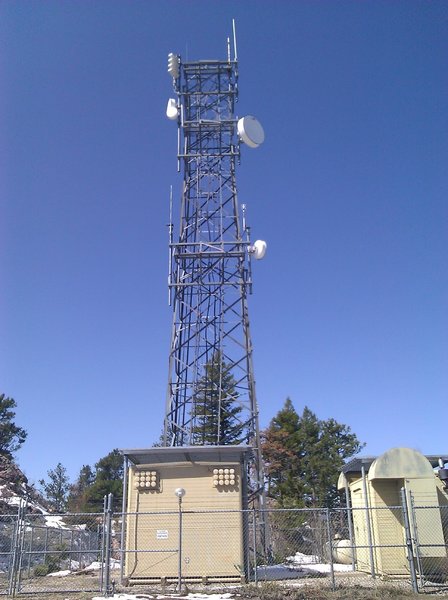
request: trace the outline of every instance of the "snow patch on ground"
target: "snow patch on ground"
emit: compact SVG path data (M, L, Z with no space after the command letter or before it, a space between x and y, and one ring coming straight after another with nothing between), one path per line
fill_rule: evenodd
M74 573L80 568L78 561L71 560L71 569L63 570L58 571L47 574L47 576L54 577L64 577ZM99 571L102 567L102 563L95 561L89 565L82 570L82 572ZM110 569L120 569L120 561L114 559L110 559Z
M8 489L9 488L5 485L0 486L0 496L4 502L11 506L25 506L35 512L44 515L49 515L48 511L43 508L42 506L37 503L30 500L25 501L23 497L18 496L14 494L9 497L4 498L2 493L1 493L4 488ZM21 486L25 494L26 492L26 485L22 482Z
M71 530L77 530L81 531L87 528L87 524L80 524L68 526L64 521L64 516L58 515L51 515L46 511L43 512L46 526L52 528L56 529Z
M60 516L51 516L47 514L46 514L44 518L45 518L45 523L47 527L58 529L68 529L64 522L63 523L63 518Z
M261 580L269 580L290 579L304 577L311 573L322 574L327 574L331 572L331 564L319 562L319 557L315 555L308 555L298 552L296 554L287 558L285 563L273 565L262 565L257 568L257 577ZM336 572L343 572L352 571L352 566L343 564L333 563L333 570Z
M306 555L298 552L292 556L287 558L288 563L290 562L295 565L307 566L306 568L318 571L323 573L327 573L331 572L331 568L330 564L318 562L320 557L313 555ZM333 567L334 571L343 572L348 571L352 571L352 565L343 564L337 563L333 563Z
M17 496L11 496L11 497L3 499L3 501L12 506L18 506L22 504L22 499Z
M94 561L83 570L86 571L100 570L102 566L101 562ZM120 561L114 559L110 559L110 569L120 569Z
M70 575L71 571L69 570L64 570L60 571L54 572L48 574L47 576L52 577L64 577L68 575Z
M260 581L265 580L273 580L296 579L314 574L328 575L331 571L331 564L319 562L319 557L315 555L308 555L298 552L294 555L287 557L284 563L273 565L262 565L257 568L257 577ZM140 593L136 594L118 593L110 597L117 600L166 600L168 597L173 599L182 598L182 600L229 600L234 598L234 594L230 593L214 593L216 594L190 593L184 597L177 594L156 595ZM335 572L347 572L352 571L352 566L342 564L334 563L333 568ZM94 561L82 571L89 571L100 570L102 566L100 562ZM58 577L63 577L70 574L70 570L65 570L49 574L49 576ZM120 569L120 563L118 560L111 559L110 569ZM91 600L103 600L103 596L95 596Z

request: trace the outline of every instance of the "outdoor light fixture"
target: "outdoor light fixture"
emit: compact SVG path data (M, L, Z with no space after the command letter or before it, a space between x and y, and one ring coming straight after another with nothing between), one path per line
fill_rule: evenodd
M186 493L186 491L185 489L180 487L181 488L176 488L174 493L179 499L180 501Z

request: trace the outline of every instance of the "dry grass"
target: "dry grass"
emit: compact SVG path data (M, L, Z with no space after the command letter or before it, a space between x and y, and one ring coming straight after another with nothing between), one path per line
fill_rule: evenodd
M217 585L209 586L191 586L190 593L197 592L202 594L231 593L234 600L423 600L432 596L436 596L437 600L448 600L448 591L431 594L414 594L406 587L379 582L375 587L355 584L349 585L341 585L334 591L315 582L297 586L287 586L279 582L264 582L257 586L251 584L246 586L221 588ZM39 600L91 600L95 596L101 596L100 592L69 592L61 590L53 592L33 590L29 588L25 594L17 594L16 599ZM120 591L124 593L135 594L136 598L147 599L160 597L167 600L180 599L173 589L164 589L158 586L151 587L139 586L139 588L121 588L116 592L117 596Z
M313 585L299 588L290 588L274 583L266 583L257 587L253 586L249 586L241 589L239 593L241 600L357 600L421 600L426 596L421 594L415 594L408 590L398 587L382 585L372 589L362 586L354 586L340 587L333 591L329 589ZM448 599L448 594L437 594L437 599Z
M250 591L246 588L235 593L235 600L423 600L427 595L415 594L395 588L367 589L363 587L352 587L340 589L334 591L310 587L299 589L280 588L276 589L272 586L262 586ZM20 595L15 598L26 598L30 600L91 600L95 596L100 596L99 593L86 592L80 593L54 592L52 593L40 593L28 595ZM147 599L157 597L155 593L145 593L132 591L129 593L135 593L137 598ZM436 594L437 600L448 600L448 594ZM175 594L164 597L169 600L180 598Z

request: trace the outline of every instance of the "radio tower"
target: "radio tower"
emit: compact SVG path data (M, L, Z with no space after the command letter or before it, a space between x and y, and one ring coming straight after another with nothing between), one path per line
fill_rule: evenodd
M164 427L164 446L224 445L230 443L246 443L254 448L254 494L263 489L263 478L259 444L258 410L256 401L247 300L252 285L251 272L251 258L263 258L267 244L260 240L251 245L245 219L245 206L239 207L236 182L236 164L239 160L241 142L254 149L264 141L263 129L254 117L248 116L238 120L235 116L234 109L238 94L238 80L235 26L233 32L234 57L231 58L230 39L227 40L227 60L182 61L180 55L168 54L168 69L176 96L168 100L167 117L178 122L178 169L183 175L179 231L175 237L172 219L172 194L170 204L170 221L169 300L173 310L172 332L169 362L169 376Z

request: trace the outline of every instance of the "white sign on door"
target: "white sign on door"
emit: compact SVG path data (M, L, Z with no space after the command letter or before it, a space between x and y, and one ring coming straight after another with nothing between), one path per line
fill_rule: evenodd
M157 530L156 533L156 538L159 539L168 539L168 530Z

